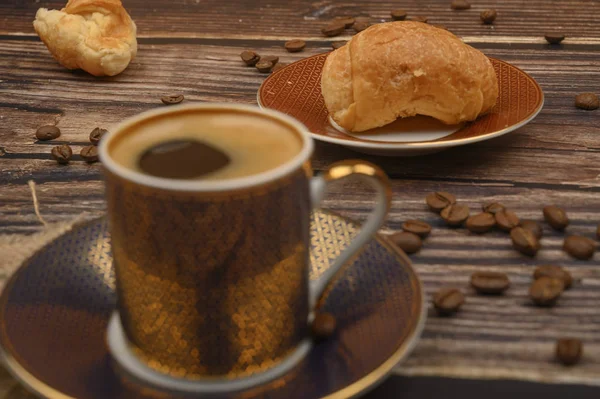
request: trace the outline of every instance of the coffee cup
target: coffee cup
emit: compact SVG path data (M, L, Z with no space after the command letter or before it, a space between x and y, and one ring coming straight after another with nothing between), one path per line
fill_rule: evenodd
M375 165L359 160L349 160L333 164L317 177L313 177L309 161L315 144L303 125L287 115L250 106L223 104L196 104L151 110L125 121L101 140L99 152L104 167L110 231L117 283L118 305L109 325L108 342L110 350L117 363L130 374L153 385L184 392L215 393L249 388L286 373L305 357L311 346L309 323L314 306L335 273L371 239L383 222L390 206L391 190L386 174ZM309 227L312 209L320 205L328 185L352 178L363 180L375 190L376 201L374 209L354 241L340 253L334 264L315 281L309 281Z

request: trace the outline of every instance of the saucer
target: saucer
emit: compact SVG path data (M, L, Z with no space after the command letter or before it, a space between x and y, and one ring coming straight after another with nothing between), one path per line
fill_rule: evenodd
M544 97L542 90L535 80L519 68L500 60L490 58L498 77L499 89L498 102L491 112L473 122L451 126L446 125L432 118L423 116L400 119L386 126L359 133L353 133L346 131L330 119L321 94L321 72L328 54L319 54L291 64L270 75L260 87L257 96L257 101L260 107L274 109L290 115L304 124L316 140L343 145L357 151L370 154L392 156L412 156L436 152L453 147L486 140L501 136L522 127L536 117L543 107Z
M35 254L9 279L0 298L0 350L9 371L29 389L43 397L58 398L162 398L173 396L144 385L122 372L109 354L105 338L108 324L116 304L115 279L106 218L101 218L77 226ZM415 345L424 325L426 308L421 284L407 257L384 237L376 236L334 279L319 302L320 309L336 315L339 330L331 339L314 344L304 360L286 374L262 385L227 396L233 398L349 398L363 393L383 380L399 362L407 356ZM355 223L329 212L316 211L311 226L311 279L316 278L322 274L361 228Z

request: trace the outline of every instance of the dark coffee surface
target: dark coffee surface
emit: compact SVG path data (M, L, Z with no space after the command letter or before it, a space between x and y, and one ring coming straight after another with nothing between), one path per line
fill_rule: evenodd
M139 168L145 173L157 177L179 179L195 179L200 178L204 175L215 172L227 166L230 162L229 156L219 149L203 142L194 140L175 140L160 143L152 147L143 153L139 161Z

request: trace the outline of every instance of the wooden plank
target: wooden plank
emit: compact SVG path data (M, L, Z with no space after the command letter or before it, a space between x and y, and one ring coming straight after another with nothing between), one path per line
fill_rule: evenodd
M77 161L67 168L60 168L49 159L49 152L54 143L36 143L33 136L36 128L44 124L57 123L63 133L59 142L71 142L76 152L87 142L89 131L97 126L110 128L125 118L145 110L160 106L159 98L167 92L180 91L191 101L221 101L255 103L255 93L265 76L243 65L238 55L245 48L236 43L224 46L195 45L190 43L142 45L139 59L119 77L98 79L81 72L69 72L54 62L40 42L17 41L0 41L0 84L2 125L0 129L0 146L4 155L0 157L0 169L5 171L0 181L22 182L33 174L43 181L88 180L94 168ZM383 166L391 176L470 181L491 184L526 184L531 187L567 184L573 189L582 187L594 190L600 186L600 130L597 113L578 110L573 105L573 96L580 91L600 91L600 59L587 51L513 48L483 48L489 55L508 60L530 72L541 83L546 95L546 107L535 121L517 132L495 140L452 150L433 156L403 159L363 156ZM357 156L354 152L333 145L318 145L314 166L320 169L337 160ZM289 54L277 44L257 48L261 53L279 55L283 62L290 62L315 53L327 51L327 47L313 47L301 54ZM560 71L554 65L561 58Z
M125 0L124 4L137 24L140 37L251 37L262 38L321 37L320 28L334 17L339 15L370 16L374 22L389 21L391 10L403 8L411 15L426 15L432 23L445 25L460 36L513 37L522 36L541 37L545 32L559 29L574 38L599 38L600 26L596 23L600 18L600 3L594 0L547 1L543 0L505 0L501 2L489 0L472 1L472 10L454 11L449 8L450 0L405 0L401 1L383 0L352 2L272 0L268 2L257 2L250 0L227 1L213 0ZM65 4L65 0L38 1L6 0L0 4L0 21L6 21L0 28L0 34L33 33L32 22L39 7L60 8ZM486 8L498 9L498 19L493 26L484 25L480 22L479 13Z

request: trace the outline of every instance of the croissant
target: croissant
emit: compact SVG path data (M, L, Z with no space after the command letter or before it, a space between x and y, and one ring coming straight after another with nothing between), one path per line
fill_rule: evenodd
M51 53L62 65L69 69L82 69L96 76L114 76L124 71L137 54L136 25L122 5L120 0L70 0L62 10L49 10L42 8L37 11L36 18L33 24L36 31Z
M495 105L498 95L498 83L494 69L489 59L481 52L467 45L450 32L421 22L401 21L375 25L354 36L346 45L330 53L324 65L321 78L322 94L330 115L337 124L349 131L359 132L389 124L399 118L421 115L431 116L447 124L457 124L464 121L470 121L487 112Z

